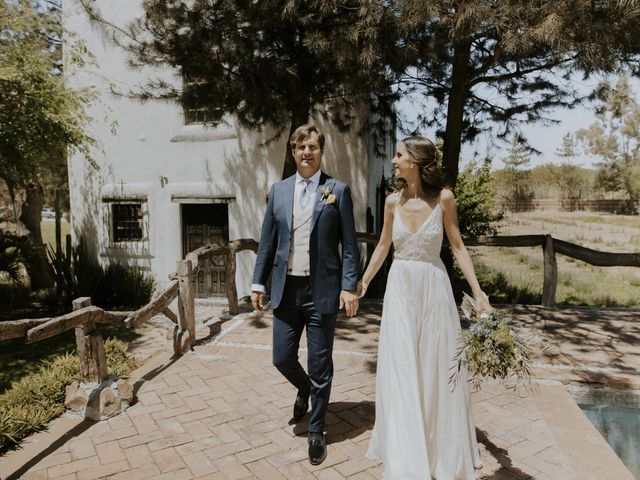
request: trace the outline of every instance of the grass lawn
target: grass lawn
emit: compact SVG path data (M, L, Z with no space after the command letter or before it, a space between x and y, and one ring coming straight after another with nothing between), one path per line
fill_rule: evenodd
M54 251L56 246L55 241L55 221L49 220L43 220L41 224L42 237L45 244L49 244ZM63 251L66 250L66 235L70 233L70 223L63 220L61 223L61 239L62 247Z
M15 339L10 341L2 342L0 350L0 388L0 393L4 392L14 382L28 374L37 371L44 361L51 360L62 354L75 351L75 333L73 329L60 335L32 344L25 344L23 339ZM99 326L99 331L104 341L109 337L115 337L123 341L128 342L139 336L135 331L119 325Z
M619 216L589 212L542 212L538 211L508 215L500 235L544 234L548 233L556 238L601 251L618 252L640 252L640 216ZM612 306L621 307L640 307L640 268L630 267L598 267L558 254L556 258L558 266L558 281L555 301L561 305ZM481 285L492 296L495 302L524 303L540 303L543 280L542 248L505 248L480 247L471 249L475 254L473 258Z

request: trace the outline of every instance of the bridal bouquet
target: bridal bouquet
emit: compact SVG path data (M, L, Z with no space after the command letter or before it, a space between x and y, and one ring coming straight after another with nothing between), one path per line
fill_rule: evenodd
M531 386L531 349L528 343L515 332L511 326L511 317L503 312L495 310L491 313L485 313L478 315L473 298L465 293L461 307L465 316L471 321L470 329L460 331L459 347L454 358L454 364L449 382L454 389L459 381L462 369L466 367L473 385L477 390L486 378L501 379L508 388L516 389L519 385ZM516 380L508 383L507 379Z

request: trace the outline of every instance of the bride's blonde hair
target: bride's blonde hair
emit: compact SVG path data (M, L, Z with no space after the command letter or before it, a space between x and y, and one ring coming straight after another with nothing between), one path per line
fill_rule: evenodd
M423 136L409 136L399 142L404 145L413 163L417 165L419 170L422 189L426 192L440 191L443 187L441 169L440 171L441 156L440 152L433 142L429 139ZM401 191L407 184L406 180L399 177L396 181L396 191Z

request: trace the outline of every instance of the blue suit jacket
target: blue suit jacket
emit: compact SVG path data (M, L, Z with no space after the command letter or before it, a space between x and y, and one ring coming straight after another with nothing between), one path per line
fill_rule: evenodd
M310 281L313 303L320 314L336 313L338 309L340 290L356 291L359 263L359 257L353 213L353 206L349 186L342 182L336 180L322 172L316 194L310 229ZM274 309L278 307L282 299L288 267L288 261L291 244L291 235L295 182L295 175L273 185L270 191L262 229L253 278L253 283L264 285L272 268L271 304ZM337 200L333 203L327 204L322 193L328 188ZM342 244L342 253L338 245Z

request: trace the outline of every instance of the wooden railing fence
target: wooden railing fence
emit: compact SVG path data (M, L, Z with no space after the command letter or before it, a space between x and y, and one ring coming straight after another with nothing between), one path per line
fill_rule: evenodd
M552 307L556 304L555 299L558 277L558 271L556 253L586 262L591 265L607 267L614 266L629 266L640 267L640 253L615 253L598 251L554 238L548 234L543 235L491 236L471 237L464 240L465 246L516 247L534 247L541 246L543 251L543 283L542 306ZM379 238L377 234L365 233L358 233L357 238L360 243L376 244Z
M191 348L195 339L195 306L194 287L198 266L206 258L222 254L226 255L226 282L229 314L236 315L239 311L237 291L235 282L236 272L236 253L246 250L257 251L258 243L251 239L233 240L226 245L206 245L188 254L185 259L177 262L177 270L171 276L171 282L163 292L144 306L134 312L110 312L90 304L90 298L76 299L73 303L74 312L53 318L29 319L0 322L0 341L24 337L28 344L58 335L73 328L76 332L76 342L82 370L82 381L87 382L99 382L106 377L106 361L102 339L97 332L97 325L123 322L129 328L142 324L158 314L164 314L173 324L173 352L175 356L181 355ZM598 266L631 266L640 267L640 253L614 253L597 251L554 238L550 235L522 235L518 236L499 236L467 238L464 243L468 246L514 247L530 247L541 246L543 250L544 275L542 305L550 307L555 305L555 294L558 280L556 254L562 254ZM378 242L378 235L370 233L357 233L358 242L374 245ZM168 306L178 297L178 314L174 313Z
M123 323L130 328L140 325L158 314L164 314L173 324L173 356L180 356L192 347L195 337L195 306L194 287L198 265L207 257L223 254L227 255L227 293L230 314L235 315L239 312L237 293L235 282L236 270L236 253L246 250L257 251L258 243L251 239L230 241L228 245L210 245L202 247L188 254L185 259L177 262L177 271L171 275L172 281L163 292L141 308L133 312L110 312L91 305L91 299L87 297L80 298L73 301L73 312L53 318L27 319L0 322L0 342L23 337L28 345L63 333L71 329L75 329L77 351L80 358L81 370L81 378L83 382L100 382L107 377L106 358L103 341L97 330L97 325L106 324ZM168 307L178 296L178 315Z

